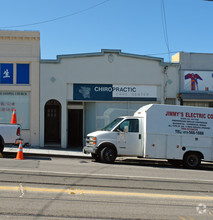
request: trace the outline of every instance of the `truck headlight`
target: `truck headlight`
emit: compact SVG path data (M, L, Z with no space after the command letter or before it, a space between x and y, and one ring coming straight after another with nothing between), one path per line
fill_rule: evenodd
M95 145L96 143L96 137L91 137L93 136L89 137L88 138L88 144L92 144Z

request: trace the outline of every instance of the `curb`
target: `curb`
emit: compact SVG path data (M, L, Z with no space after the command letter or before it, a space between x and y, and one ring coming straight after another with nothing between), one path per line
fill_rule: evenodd
M45 149L27 148L23 148L23 154L26 154L32 156L32 155L47 156L64 157L76 157L87 158L91 158L91 156L89 153L88 155L83 153L84 152L78 151L65 150ZM18 148L16 147L5 147L4 150L3 155L14 154L16 154L18 152Z

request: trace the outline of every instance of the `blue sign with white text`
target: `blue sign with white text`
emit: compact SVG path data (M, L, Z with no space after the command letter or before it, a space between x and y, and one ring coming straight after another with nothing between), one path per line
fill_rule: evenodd
M3 84L13 84L13 64L0 64L0 75L1 73L0 79L0 83Z
M132 85L124 85L102 84L74 84L73 87L73 99L76 100L82 100L113 101L156 101L157 99L156 95L157 90L155 86Z
M74 84L73 87L73 91L74 95L73 99L76 100L112 100L112 94L113 88L112 84Z

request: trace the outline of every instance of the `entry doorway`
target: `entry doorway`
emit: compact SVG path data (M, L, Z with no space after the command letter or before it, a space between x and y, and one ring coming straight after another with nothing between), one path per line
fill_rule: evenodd
M46 103L45 108L45 127L44 132L45 130L44 138L45 136L44 141L46 145L56 145L56 146L61 144L61 104L56 100L50 100Z
M68 109L68 145L69 148L78 147L82 147L83 145L83 109L75 109L75 108L73 109ZM72 108L72 106L70 107Z

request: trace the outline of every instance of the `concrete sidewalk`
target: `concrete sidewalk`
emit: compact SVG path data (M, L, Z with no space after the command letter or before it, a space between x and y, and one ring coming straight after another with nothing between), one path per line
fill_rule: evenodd
M82 148L62 149L64 148L54 147L23 147L23 154L45 155L54 156L65 156L70 157L68 156L77 157L86 157L88 158L92 156L89 154L84 154L82 150ZM18 146L5 146L4 151L6 153L17 153L18 151Z

